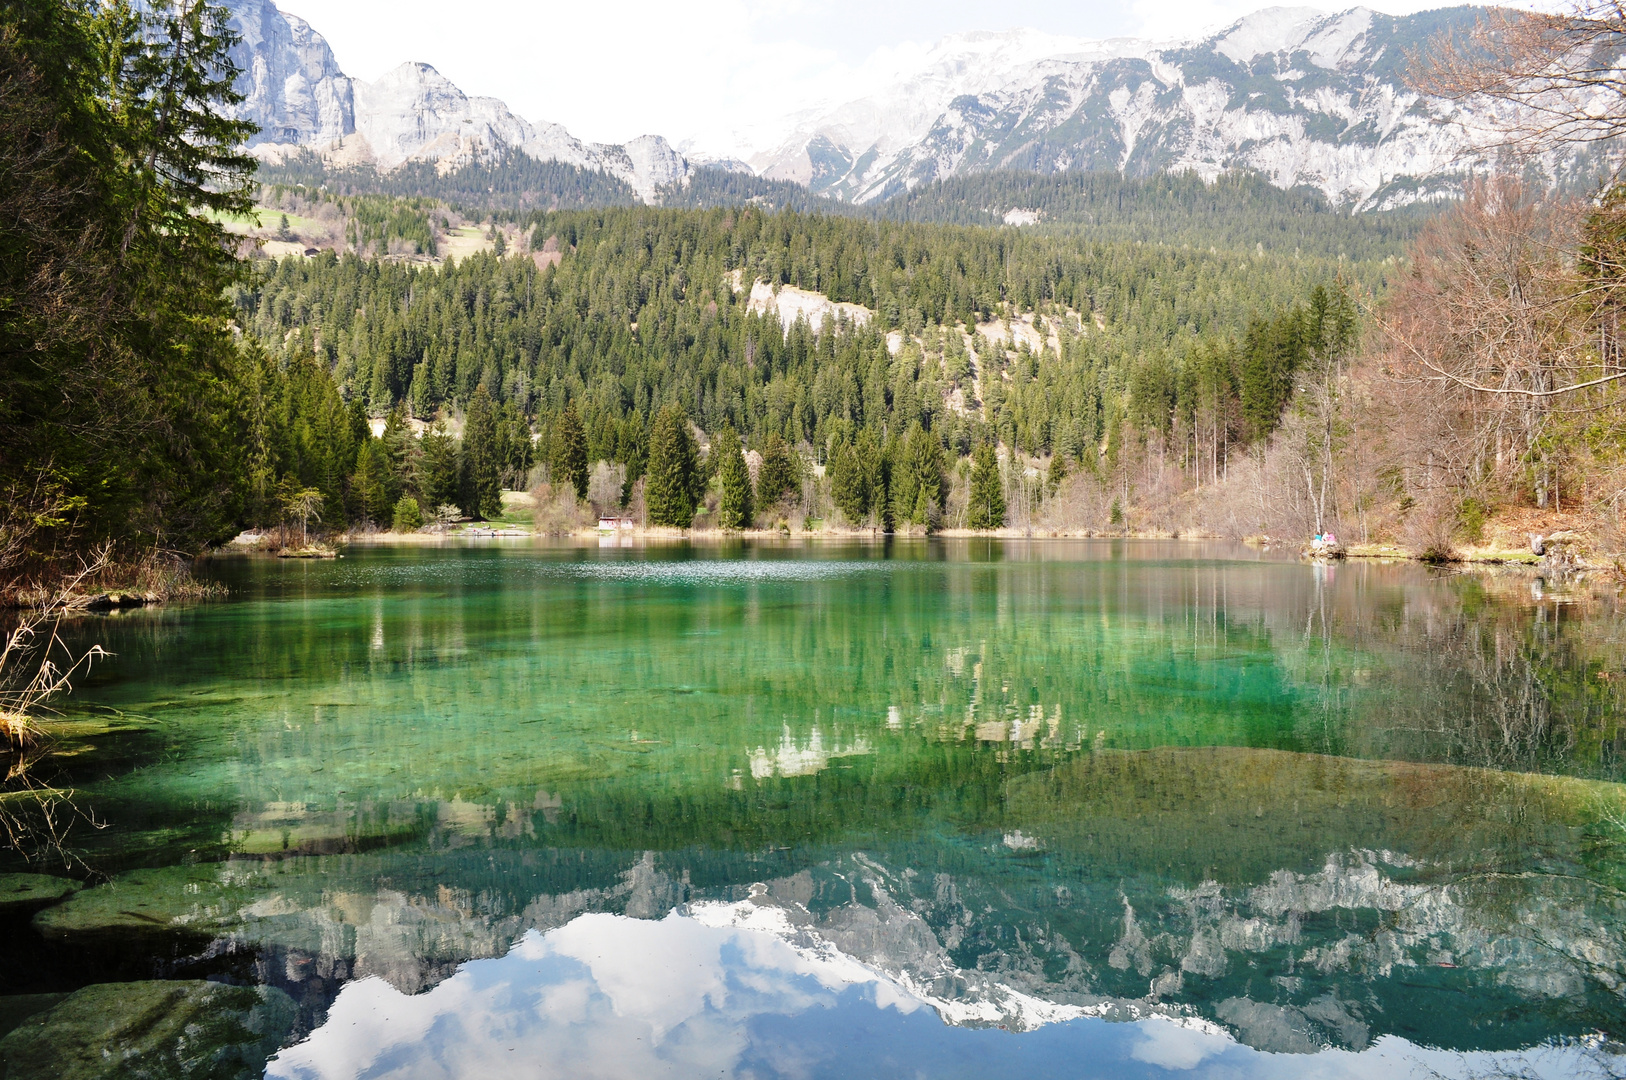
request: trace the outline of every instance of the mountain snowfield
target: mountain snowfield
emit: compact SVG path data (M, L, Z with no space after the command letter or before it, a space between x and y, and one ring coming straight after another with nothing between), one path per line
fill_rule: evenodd
M697 165L710 163L804 184L816 193L857 203L881 201L924 181L997 168L1051 171L1115 169L1137 177L1163 170L1193 170L1208 178L1230 169L1254 169L1278 186L1314 185L1339 205L1365 209L1395 206L1451 191L1463 173L1484 165L1469 149L1483 143L1487 117L1412 91L1403 82L1408 56L1441 30L1469 26L1481 9L1461 7L1396 18L1359 7L1332 15L1309 8L1265 8L1199 41L1087 40L1021 30L959 34L944 39L855 99L793 109L779 125L728 141L690 140L691 161L655 134L619 146L582 142L556 123L529 123L496 98L470 97L426 63L405 63L370 84L345 76L321 34L267 0L227 0L239 32L245 115L262 127L252 150L266 160L279 160L296 148L312 148L336 164L371 164L385 171L409 160L431 160L444 170L511 151L606 172L627 182L645 203L658 202L661 187L686 181ZM1588 164L1573 157L1546 162L1557 179Z

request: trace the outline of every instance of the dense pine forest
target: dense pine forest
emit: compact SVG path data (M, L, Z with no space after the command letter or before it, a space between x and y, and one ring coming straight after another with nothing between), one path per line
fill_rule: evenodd
M510 416L533 423L549 458L552 432L568 406L581 416L588 460L625 464L636 480L653 420L663 406L678 407L706 433L731 428L757 449L775 434L822 465L836 447L867 433L877 448L919 426L954 459L987 439L1031 456L1096 457L1131 417L1137 428L1159 433L1205 408L1225 415L1216 437L1237 444L1268 433L1285 400L1300 345L1291 310L1318 286L1334 285L1339 267L1332 262L1052 237L1004 229L927 226L752 209L693 211L640 208L539 214L527 220L530 247L560 251L558 260L488 253L437 267L333 256L282 259L233 291L240 325L286 361L313 355L347 398L380 417L399 407L417 419L459 415L481 385ZM813 291L875 313L869 321L780 322L748 305L750 287L757 283ZM1018 342L1007 318L1031 312ZM1381 289L1383 267L1364 268Z

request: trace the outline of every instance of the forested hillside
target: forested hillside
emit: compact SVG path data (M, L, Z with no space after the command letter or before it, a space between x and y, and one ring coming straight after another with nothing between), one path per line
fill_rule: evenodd
M1236 257L1155 246L1067 239L1015 231L904 224L753 210L637 210L540 214L530 221L532 245L565 251L558 264L489 254L434 268L340 258L284 259L235 293L241 325L283 356L315 354L346 392L379 416L400 404L420 419L462 410L479 386L544 432L573 404L586 428L588 459L625 462L636 475L653 417L663 405L677 405L707 433L731 427L757 447L773 433L823 459L833 445L868 430L878 442L918 424L958 456L987 436L1036 456L1060 450L1075 459L1102 443L1131 415L1148 430L1165 429L1174 413L1192 414L1198 392L1235 399L1235 425L1216 437L1243 440L1270 425L1244 419L1281 406L1284 392L1241 361L1237 345L1256 339L1255 350L1278 348L1248 328L1335 280L1337 262L1269 256ZM782 324L746 302L753 282L816 292L875 312L869 323ZM989 322L1012 312L1038 314L1016 325ZM1384 270L1368 266L1364 272L1381 289Z
M408 161L394 169L382 172L370 165L344 167L332 166L308 149L279 163L261 163L258 174L260 184L320 188L337 195L384 195L405 198L428 198L443 201L457 209L474 212L547 210L634 205L638 201L630 185L603 172L559 162L537 160L519 152L510 152L494 160L469 162L444 174L429 161Z
M1399 254L1434 208L1425 203L1399 211L1354 213L1335 207L1315 188L1281 190L1256 174L1235 171L1208 183L1192 172L1129 178L1117 172L1053 173L990 171L922 184L887 201L862 207L817 195L797 183L702 167L685 182L661 189L661 206L674 209L706 209L745 206L886 221L1002 227L1011 211L1022 212L1023 228L1052 233L1078 232L1093 240L1118 240L1222 250L1267 251L1355 261L1379 260ZM557 162L539 162L516 152L441 174L430 162L410 162L383 174L369 166L336 168L307 151L283 163L260 166L261 185L299 186L340 196L373 195L439 199L464 216L514 221L534 211L630 207L638 202L630 186L607 174Z
M1400 254L1434 209L1424 203L1401 211L1354 213L1336 208L1314 188L1283 190L1249 171L1226 173L1209 182L1190 172L1133 178L1114 172L1052 173L997 171L956 177L919 185L879 206L878 213L896 220L990 226L1001 225L1010 211L1026 212L1038 220L1024 227L1055 233L1074 233L1094 240L1125 240L1227 250L1263 250L1353 261L1379 260Z

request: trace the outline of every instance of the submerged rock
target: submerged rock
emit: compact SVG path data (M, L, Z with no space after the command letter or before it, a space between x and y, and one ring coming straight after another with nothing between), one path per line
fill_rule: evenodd
M50 940L101 938L119 941L162 933L188 933L208 937L216 936L236 922L236 913L251 897L252 891L242 877L225 871L218 863L137 870L121 875L107 884L80 891L61 904L44 910L34 917L33 926Z
M28 1018L48 1010L64 999L67 995L63 993L46 993L42 994L11 995L0 996L0 1038L20 1025Z
M40 874L10 873L0 875L0 914L13 913L31 908L54 903L80 890L82 886L79 882L65 878Z
M0 1041L0 1062L7 1080L236 1080L262 1076L266 1061L280 1046L294 1024L297 1008L289 995L271 987L238 987L206 981L158 981L100 984L78 990L47 1011L29 1018Z

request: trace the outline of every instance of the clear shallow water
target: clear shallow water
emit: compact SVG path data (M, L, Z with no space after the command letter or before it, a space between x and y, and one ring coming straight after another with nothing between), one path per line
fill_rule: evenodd
M235 590L229 603L98 620L82 630L119 654L74 695L64 774L106 828L75 832L87 864L111 880L44 911L17 913L0 991L19 996L159 977L255 985L281 996L269 1076L481 1076L519 1059L529 1075L1385 1075L1613 1067L1626 987L1622 747L1615 673L1626 668L1613 603L1555 593L1532 579L1440 576L1418 568L1269 562L1245 549L1179 544L922 542L869 546L626 549L514 546L352 549L337 563L226 559L212 566Z

